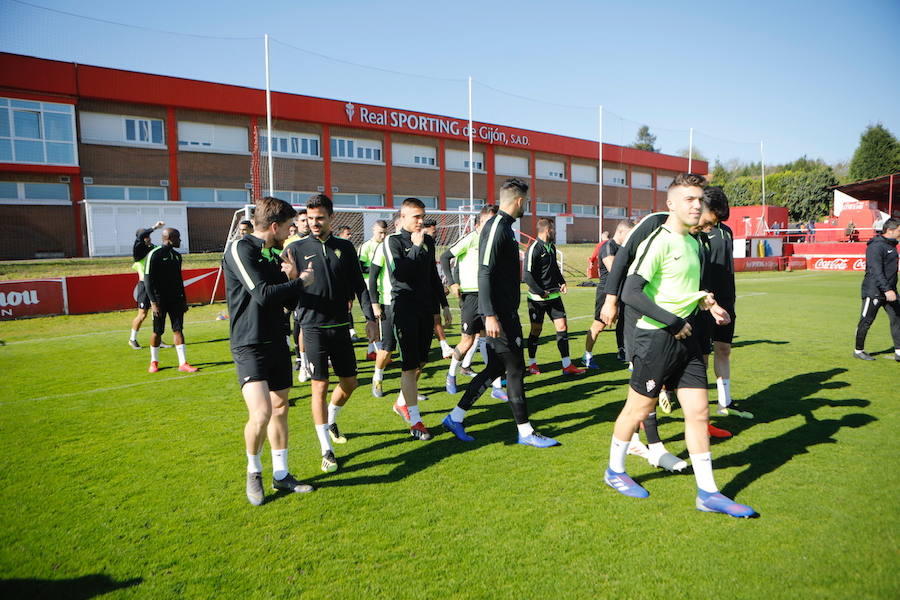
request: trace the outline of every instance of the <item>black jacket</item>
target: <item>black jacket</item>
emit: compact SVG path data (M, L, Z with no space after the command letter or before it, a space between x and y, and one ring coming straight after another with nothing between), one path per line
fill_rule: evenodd
M150 302L173 305L185 302L185 291L181 271L182 255L170 245L164 245L153 248L148 255L146 261L144 283Z
M274 253L262 253L264 241L252 235L248 235L232 242L223 259L227 301L230 318L230 344L232 348L249 345L268 343L283 343L285 338L285 309L292 308L305 300L302 282L299 278L290 282L281 270L281 259Z
M606 281L605 292L621 298L623 288L629 267L635 259L638 246L668 219L668 213L662 212L650 214L643 219L632 230L615 255L615 259Z
M535 239L526 250L523 278L528 287L530 293L538 297L544 297L552 293L558 293L565 280L560 270L556 256L555 245L551 242L544 242L539 239Z
M386 261L391 279L393 303L396 311L398 305L411 306L420 311L426 311L430 314L438 314L443 287L436 268L436 251L434 238L426 234L420 247L412 244L410 232L402 229L399 233L391 234L386 240Z
M866 252L866 271L861 287L861 298L884 298L887 291L897 291L898 273L898 241L886 238L882 235L877 235L868 242Z
M483 226L479 241L479 267L478 271L479 311L483 316L497 316L499 320L517 318L521 289L519 247L512 227L513 217L501 210Z
M143 259L155 246L151 245L149 246L144 242L144 238L152 234L155 229L149 228L140 231L137 235L133 244L133 260L137 262Z
M363 277L356 249L349 240L330 235L323 241L311 236L303 238L290 244L287 249L298 269L303 271L310 262L315 275L315 281L303 291L306 293L305 306L300 307L300 323L306 326L330 326L350 323L349 304L354 298L358 299L362 312L367 320L374 320L369 293Z
M704 288L713 293L717 302L724 306L733 306L736 299L735 281L733 263L733 231L723 223L718 223L707 235L709 243L709 251L708 262L704 265L705 269L706 284Z

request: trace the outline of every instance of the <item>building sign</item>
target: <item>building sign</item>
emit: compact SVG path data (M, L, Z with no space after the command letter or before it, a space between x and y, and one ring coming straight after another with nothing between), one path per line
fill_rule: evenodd
M864 257L843 257L825 258L821 257L815 258L810 257L808 260L808 268L812 270L852 271L865 271L866 267L866 261Z
M468 121L446 117L431 116L402 110L375 108L348 103L344 106L349 123L356 123L414 133L430 133L468 139L469 131ZM476 141L493 144L529 146L529 135L515 132L503 127L473 123L472 136Z
M62 279L50 279L46 280L10 281L0 282L0 320L7 320L25 317L61 314L65 312L64 292Z

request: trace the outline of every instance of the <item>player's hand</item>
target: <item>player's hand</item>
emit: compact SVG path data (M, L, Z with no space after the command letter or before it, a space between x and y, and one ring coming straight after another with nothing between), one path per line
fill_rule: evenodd
M375 320L371 321L366 321L365 327L366 331L366 336L369 342L372 343L380 341L379 328Z
M601 321L605 323L606 326L612 326L617 319L618 313L618 305L616 296L607 295L603 305L601 308L600 317Z
M731 318L727 310L716 303L709 309L710 313L713 317L715 321L716 325L727 325L731 322Z
M444 326L447 327L451 326L453 324L452 315L451 311L449 306L443 308Z
M560 287L560 292L563 294L567 294L567 286L564 282Z
M155 223L153 227L154 230L162 228L165 224L163 221L159 221Z
M893 291L894 290L890 290L886 292L885 293L885 297L888 302L893 302L897 301L897 292Z
M679 333L674 336L676 340L682 340L692 335L692 328L689 323L685 323L683 327L679 332Z
M497 317L492 315L485 317L485 332L488 337L496 338L500 337L502 331Z
M313 266L311 261L309 261L306 267L299 275L299 277L305 286L311 286L315 281L315 275L313 270Z
M158 303L155 302L151 302L151 309L152 313L155 317L159 317L160 313L160 309Z
M451 284L448 291L458 298L461 296L459 284L453 283L455 284Z
M411 233L411 240L414 245L418 247L423 243L425 234L424 231L419 230Z
M373 313L377 320L383 320L384 316L381 307L380 303L372 303L372 307Z
M282 272L287 276L289 280L295 280L298 276L292 253L288 251L286 252L282 252L281 257L282 262L281 267Z
M709 310L716 305L716 300L715 302L714 294L710 292L703 298L701 300L699 304L701 310Z

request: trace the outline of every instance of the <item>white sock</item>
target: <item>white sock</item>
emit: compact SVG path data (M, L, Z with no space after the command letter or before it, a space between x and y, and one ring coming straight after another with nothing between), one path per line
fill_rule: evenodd
M895 355L900 356L900 349L895 349Z
M520 438L526 437L534 433L534 429L531 425L527 420L526 422L521 424L517 424L518 433Z
M536 357L535 358L531 358L527 359L529 360L528 364L529 366L537 364L536 363Z
M492 387L495 388L502 388L502 379L501 377L497 377L492 383Z
M186 363L185 348L185 344L180 345L175 346L179 362L179 366Z
M328 424L317 425L319 424L315 425L316 432L320 445L321 454L324 455L327 451L332 450L332 447L328 433Z
M587 351L585 351L583 355L583 358L585 362L589 362L592 358L592 353Z
M150 347L151 355L151 361L154 362L158 362L159 360L159 353L160 347L156 346L156 347L152 346Z
M617 473L623 473L626 471L625 466L625 460L629 443L628 441L620 441L613 436L611 444L609 461L608 465L610 470Z
M305 369L308 369L308 361L307 354L304 350L301 353L301 367Z
M349 333L351 337L353 337L357 336L357 333L355 329L354 328L350 328Z
M283 479L288 473L287 461L288 453L288 449L277 450L272 448L273 475L274 479L279 480Z
M380 341L373 343L374 350L377 352L383 350L383 343Z
M135 341L137 340L138 330L132 329L131 332L130 339L131 341Z
M443 353L446 354L452 352L452 348L451 347L446 340L445 338L444 340L440 340L440 345Z
M408 410L410 417L410 423L414 425L415 424L421 421L420 411L418 405L414 406L408 406Z
M478 347L480 354L481 352L482 359L485 365L488 363L487 340L483 338L479 338L479 342Z
M335 423L337 416L340 411L342 407L329 402L328 407L328 424L331 425Z
M458 423L462 423L465 417L467 411L464 410L457 406L453 408L450 414L450 419Z
M713 475L713 472L710 452L695 454L689 455L694 472L698 488L709 493L714 493L718 491Z
M376 382L380 382L383 380L384 370L383 368L379 368L375 367L374 372L373 379L373 383Z
M469 368L472 362L475 352L480 348L480 342L478 343L473 343L469 350L466 353L463 359L462 364L463 368Z
M451 362L449 368L448 375L452 377L456 377L458 367L460 363L454 355L451 359Z
M262 473L261 454L252 455L254 454L247 453L248 462L247 471L249 473Z
M404 397L402 391L398 394L397 405L400 406L406 406L406 402Z
M371 353L375 351L375 344L371 342L370 342L367 347L367 353Z
M719 405L723 407L729 406L732 402L730 391L730 380L719 377L716 381L717 385L717 400Z
M571 361L570 357L567 356L562 358L562 368L566 368L570 366L571 365Z
M656 454L661 455L666 452L665 446L661 441L656 443L652 443L648 445L648 448L652 454Z

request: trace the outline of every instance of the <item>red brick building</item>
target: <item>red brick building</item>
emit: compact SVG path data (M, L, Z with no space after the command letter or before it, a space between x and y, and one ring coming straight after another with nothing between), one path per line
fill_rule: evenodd
M0 251L1 259L124 253L114 248L89 248L83 199L139 216L141 206L165 213L166 206L186 219L191 251L219 250L235 209L268 190L265 94L262 90L0 53ZM432 209L455 209L469 200L468 125L466 120L359 103L282 93L272 93L275 194L295 203L318 191L326 191L340 206L391 207L397 198L417 195ZM625 217L639 217L664 206L666 185L676 173L687 170L688 159L603 143L603 169L598 169L598 144L592 141L478 122L474 123L474 197L477 202L494 202L498 186L509 176L521 177L531 184L531 203L521 228L531 232L536 216L563 217L566 242L596 241L600 229L598 207L599 185L603 184L603 230ZM694 170L705 174L708 164L695 160Z

